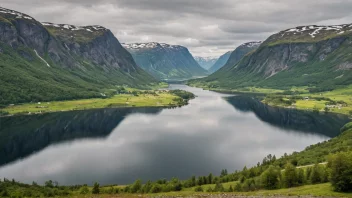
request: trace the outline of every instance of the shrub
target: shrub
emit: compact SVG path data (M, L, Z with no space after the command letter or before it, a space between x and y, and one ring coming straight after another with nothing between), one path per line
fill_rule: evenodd
M100 187L98 183L96 182L95 181L92 191L93 194L99 194L100 192L99 186Z
M198 186L195 188L195 192L203 192L203 190L202 186Z
M346 192L352 191L352 152L347 152L349 153L340 153L330 156L328 160L328 166L330 170L331 176L330 180L335 191Z
M274 189L278 188L279 183L279 179L280 171L275 168L272 166L270 166L267 170L262 173L261 178L261 182L262 186L266 189Z

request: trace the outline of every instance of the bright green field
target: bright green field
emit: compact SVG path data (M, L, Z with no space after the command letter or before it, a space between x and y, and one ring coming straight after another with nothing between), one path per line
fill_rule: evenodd
M297 109L308 110L312 110L315 108L319 109L320 111L324 111L326 101L324 100L319 101L311 98L316 97L322 97L329 98L335 101L343 101L347 103L347 106L344 106L340 108L330 108L329 111L331 112L344 114L349 115L352 110L352 86L348 86L348 87L338 89L326 92L316 93L308 93L300 94L300 96L305 97L309 97L309 99L307 100L297 100L295 105ZM306 89L302 88L301 87L300 91L304 91Z
M272 190L262 190L250 192L226 193L224 194L235 195L241 196L239 195L248 196L271 196L275 195L294 196L298 196L298 195L302 196L307 195L318 196L341 197L352 197L352 193L343 193L335 192L333 191L330 183L323 183L325 184L307 185L298 187L282 189ZM154 196L156 195L163 196L161 195L170 196L188 196L193 195L210 194L207 192L202 193L196 192L195 193L193 189L188 189L190 190L185 189L184 191L179 192L175 192L155 194L150 194L150 196ZM226 183L222 184L226 189L230 184ZM223 194L225 193L210 193L213 194ZM231 182L232 186L234 186L233 183L235 182ZM206 189L206 187L202 188Z
M347 87L335 89L331 91L315 93L309 93L308 87L291 87L290 91L300 92L299 96L305 97L309 97L309 100L297 100L294 106L295 108L303 110L308 110L319 109L320 111L324 111L326 101L324 100L319 101L311 98L316 97L322 97L329 98L335 101L343 101L347 103L347 105L340 108L330 108L329 111L331 112L344 114L349 115L352 110L352 86L345 86ZM234 92L234 93L238 92L246 94L247 93L273 94L279 94L282 93L283 95L285 90L265 88L251 87L246 87L248 88L236 89L227 90L221 89L210 89L210 90L222 92ZM281 104L274 104L269 101L262 101L265 103L274 106L288 107ZM283 97L284 100L288 98Z
M272 190L263 190L248 192L230 192L232 193L226 192L213 193L205 192L195 192L193 188L186 188L179 192L174 192L151 194L111 194L113 195L106 194L94 195L94 197L154 197L187 197L191 196L200 197L209 197L209 195L226 194L226 195L243 196L280 196L278 195L285 196L313 196L336 197L352 197L352 193L341 193L333 191L330 183L326 183L322 184L308 185L298 187L282 189ZM235 182L230 182L228 183L222 183L226 190L231 184L234 188ZM91 197L91 194L85 195L81 195L77 194L76 196L71 196L74 197L80 198L87 197ZM209 186L214 187L215 183L210 185L202 185L203 189L206 190ZM109 188L108 186L104 188Z
M156 106L160 107L165 106L174 106L178 104L178 102L173 100L179 97L166 92L157 92L158 95L146 94L142 94L135 96L131 94L124 94L116 95L110 98L102 99L103 98L85 99L78 100L60 101L47 102L35 103L29 103L11 106L2 109L0 110L5 111L11 114L28 114L49 112L64 111L79 110L99 108L114 107L149 107Z

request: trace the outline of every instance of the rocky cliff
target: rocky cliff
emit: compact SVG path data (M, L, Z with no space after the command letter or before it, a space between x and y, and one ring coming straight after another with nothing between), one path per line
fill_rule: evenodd
M76 26L64 24L41 23L37 21L32 17L25 14L4 8L0 8L0 58L1 76L0 81L2 85L0 89L2 96L0 104L4 104L29 101L75 98L99 96L103 89L117 85L141 86L156 82L153 78L137 66L129 52L125 50L111 32L110 30L100 26Z
M340 85L344 85L352 83L352 36L352 23L346 25L324 26L303 26L282 31L269 37L266 41L262 43L258 49L248 54L236 64L228 64L222 69L205 79L212 87L219 87L230 88L252 86L261 86L285 88L292 86L315 86L326 87Z

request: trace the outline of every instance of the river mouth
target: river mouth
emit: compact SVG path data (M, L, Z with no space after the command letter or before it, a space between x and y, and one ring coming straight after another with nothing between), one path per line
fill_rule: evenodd
M302 150L309 145L327 140L338 135L340 129L348 120L347 116L328 114L317 114L289 109L270 107L259 102L252 97L234 96L204 90L183 85L171 84L170 89L183 89L194 93L197 97L189 102L189 105L172 109L150 108L102 109L73 112L61 112L41 115L8 117L1 120L0 141L0 176L27 183L34 181L42 183L48 180L54 180L63 185L80 184L91 184L96 181L103 185L110 184L128 184L139 178L143 181L177 177L181 179L185 179L195 175L219 174L221 170L226 168L230 172L241 169L246 165L251 166L262 160L265 155L272 154L278 157L284 154Z

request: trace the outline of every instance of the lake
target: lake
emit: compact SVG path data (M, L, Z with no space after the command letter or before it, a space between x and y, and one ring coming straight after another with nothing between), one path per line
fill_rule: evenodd
M342 115L318 113L271 107L263 104L251 96L233 96L175 84L170 86L171 89L183 89L194 93L197 97L190 101L189 105L173 109L151 108L137 108L105 109L65 112L38 115L6 117L0 118L0 178L15 179L22 182L29 183L33 181L43 183L48 180L58 181L61 185L80 184L91 184L96 181L102 184L128 184L139 178L143 181L177 177L183 179L196 175L220 174L221 169L226 169L230 172L257 164L268 154L272 154L278 157L284 154L302 150L309 145L327 140L338 135L341 127L348 122L348 118Z

